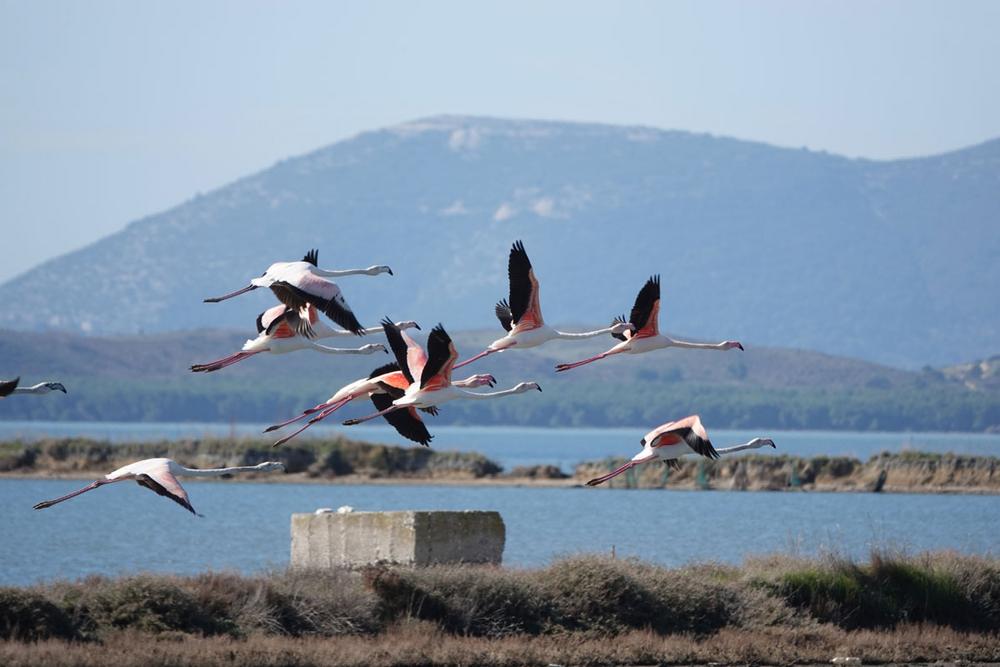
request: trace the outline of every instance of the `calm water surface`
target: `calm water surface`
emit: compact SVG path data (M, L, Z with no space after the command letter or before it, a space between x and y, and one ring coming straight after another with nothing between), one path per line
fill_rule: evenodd
M349 504L359 510L418 509L485 509L501 511L507 527L506 563L521 566L540 566L559 556L583 552L615 552L671 565L704 560L738 562L749 555L791 551L806 554L829 550L863 557L872 545L918 550L953 549L982 554L1000 554L1000 496L700 492L645 490L340 485L186 481L193 504L206 518L194 518L175 505L129 483L105 487L54 508L36 513L31 505L82 486L81 480L0 480L0 584L17 584L97 573L152 571L191 573L215 568L252 572L288 565L290 514ZM479 451L507 466L553 462L567 470L581 460L633 453L645 429L568 429L436 427L436 448ZM978 454L1000 453L999 435L812 432L772 432L781 453L801 455L849 455L865 458L880 451L910 449ZM126 441L214 435L254 435L261 425L0 422L0 437L84 436ZM344 432L360 439L403 444L387 427L316 429L323 435ZM759 433L714 430L713 439L719 447L743 441Z
M708 560L738 563L748 555L781 552L808 554L829 550L863 557L873 544L913 550L952 549L981 554L1000 554L1000 496L835 493L675 491L557 488L390 486L215 482L186 482L193 505L206 516L199 519L160 497L131 484L110 485L48 510L33 512L32 504L82 486L76 480L0 480L0 532L0 584L17 584L97 573L152 571L191 573L215 568L251 572L288 565L290 514L349 504L359 510L420 509L484 509L500 511L507 527L506 564L521 566L544 565L557 556L585 552L609 553L613 546L619 556L635 556L669 565Z

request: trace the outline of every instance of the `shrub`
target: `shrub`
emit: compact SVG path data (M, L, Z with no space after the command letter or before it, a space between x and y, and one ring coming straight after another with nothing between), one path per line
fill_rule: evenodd
M567 629L591 631L603 634L617 634L626 630L650 626L660 607L653 593L631 572L638 563L634 561L616 560L595 556L581 556L561 560L538 573L543 589L553 606L553 622Z
M34 641L53 638L75 638L77 633L68 615L59 607L39 593L29 590L0 587L0 640Z

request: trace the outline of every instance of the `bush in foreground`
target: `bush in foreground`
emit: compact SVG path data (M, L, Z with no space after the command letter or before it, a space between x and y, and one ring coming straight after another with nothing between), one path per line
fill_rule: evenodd
M21 589L0 589L0 637L19 640L66 638L102 639L124 630L155 634L182 633L203 636L339 636L380 634L399 623L425 621L449 635L490 638L559 635L615 637L637 631L666 635L708 636L722 631L778 628L800 631L831 625L847 630L890 628L915 622L986 634L1000 632L1000 564L997 560L944 553L909 556L875 553L865 564L836 558L801 559L779 556L751 561L742 567L707 565L667 568L634 560L586 556L567 558L536 570L448 565L422 569L375 567L361 573L342 571L294 571L247 577L223 572L190 577L143 575L119 579L98 577Z

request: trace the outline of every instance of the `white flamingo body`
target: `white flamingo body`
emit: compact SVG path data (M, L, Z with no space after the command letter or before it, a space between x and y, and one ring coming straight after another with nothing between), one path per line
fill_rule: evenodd
M509 298L496 304L495 313L503 328L508 331L507 335L494 341L482 352L454 366L460 368L490 354L514 348L527 348L536 347L553 340L579 340L607 334L620 334L632 328L628 323L615 323L610 327L588 332L572 333L559 331L545 324L540 305L540 287L522 242L514 242L508 259Z
M288 307L287 315L299 333L309 338L314 336L310 319L298 317L299 312L308 306L314 306L332 320L357 335L363 335L363 329L347 303L339 287L328 279L353 275L375 275L392 272L388 266L377 265L362 269L336 271L318 269L318 251L312 249L301 261L273 263L261 276L252 279L247 286L223 296L207 298L206 302L219 302L259 288L269 288L282 303Z
M611 332L614 337L618 338L622 341L601 354L573 363L556 365L557 372L569 370L616 354L639 354L670 347L712 350L744 349L740 341L723 341L719 343L698 343L676 340L664 335L659 332L660 287L659 276L652 276L645 284L638 294L630 314L628 322L630 330L622 332ZM615 319L615 324L625 323L624 317Z
M390 364L375 370L368 378L360 378L342 387L326 401L306 410L298 416L268 427L264 432L271 432L315 414L307 423L292 433L276 441L273 446L278 446L288 441L312 425L321 421L352 401L361 398L371 398L390 392L403 393L412 385L397 364ZM394 420L390 422L401 434L408 438L425 445L429 444L431 437L417 415L414 412L409 420ZM455 385L465 387L493 386L495 378L488 374L476 374L463 380L455 381ZM432 414L436 414L436 410L431 410ZM388 325L395 326L390 321Z
M542 389L536 382L523 382L508 390L482 393L464 391L451 381L451 373L458 355L454 344L440 323L431 332L428 338L427 352L404 333L397 331L393 334L386 326L387 338L408 384L403 394L388 406L369 416L344 421L343 425L355 425L403 409L418 409L431 410L442 404L458 399L487 400Z
M260 353L284 354L307 349L326 354L351 355L365 355L380 351L387 351L383 344L368 344L355 348L330 347L316 343L315 339L352 336L354 332L332 328L320 319L316 310L313 306L300 310L296 317L288 321L287 306L277 305L260 314L257 319L258 336L245 342L240 351L226 357L203 364L196 364L191 367L192 372L213 372L229 366ZM301 334L295 324L298 318L308 318L313 334L311 338ZM404 321L396 324L402 329L419 328L415 321ZM382 333L382 327L372 327L360 330L365 334Z
M615 477L638 465L660 460L674 468L678 468L677 459L685 455L696 454L711 459L740 451L768 446L775 448L775 443L770 438L755 438L746 443L726 448L716 449L711 443L698 415L693 415L682 419L664 424L650 431L641 440L642 450L626 463L608 474L598 477L587 482L592 487Z
M251 466L241 466L211 469L194 469L185 467L168 458L151 458L125 465L84 487L61 497L36 504L34 510L44 509L107 484L131 480L177 503L192 513L197 515L186 493L177 478L181 476L200 477L215 477L243 472L271 472L285 469L281 462L266 462Z

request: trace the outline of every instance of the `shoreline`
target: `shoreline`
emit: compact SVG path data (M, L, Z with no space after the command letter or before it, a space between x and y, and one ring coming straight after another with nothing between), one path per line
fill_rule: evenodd
M226 479L238 482L341 485L530 487L537 488L582 488L586 482L621 466L627 459L614 457L581 462L570 475L552 465L520 466L508 470L479 453L365 443L340 436L327 440L312 440L276 449L261 440L194 439L148 443L115 443L78 438L55 438L31 443L0 441L0 479L56 479L93 480L136 460L166 457L192 468L213 468L254 465L266 461L281 461L286 471L281 474L239 474ZM1000 457L910 452L880 453L865 461L852 457L765 455L750 453L710 460L692 455L680 458L674 469L655 463L638 466L594 489L651 489L735 491L793 491L819 493L892 493L994 495L1000 493Z
M184 484L224 483L255 484L292 484L346 486L419 486L580 489L588 489L585 480L573 477L565 479L535 479L527 477L394 477L371 477L363 475L350 475L335 477L317 477L302 473L291 473L280 476L234 476L226 480L214 479L185 478ZM778 489L760 488L737 489L713 487L701 488L694 485L634 488L605 486L593 488L596 493L605 490L623 491L652 490L687 492L756 492L827 493L874 493L871 489L830 484L826 485L811 485ZM936 486L897 488L886 484L878 493L898 495L999 495L1000 489L989 487ZM0 480L56 480L91 481L104 475L99 472L74 471L70 472L44 472L22 473L0 472Z

